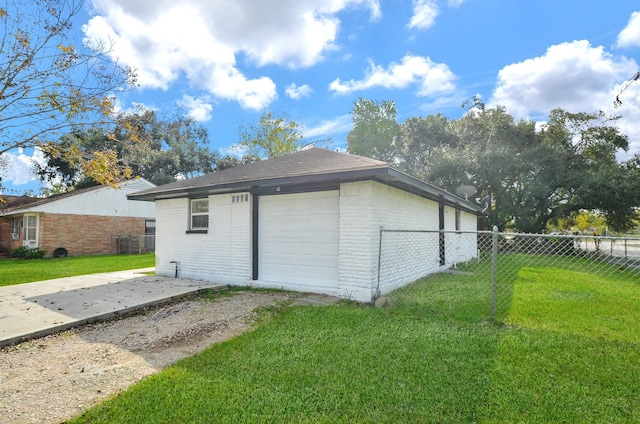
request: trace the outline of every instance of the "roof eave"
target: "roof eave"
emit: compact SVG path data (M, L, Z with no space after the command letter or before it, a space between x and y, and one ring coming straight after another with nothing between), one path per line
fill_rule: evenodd
M478 205L462 198L454 195L445 190L423 181L393 168L389 168L388 175L393 181L382 181L391 185L396 185L403 189L433 200L442 201L446 204L459 207L469 212L476 214L482 213L482 208Z
M130 200L152 201L166 199L200 196L210 194L217 194L229 192L248 191L254 191L270 187L274 187L294 184L299 185L318 183L323 183L329 181L337 181L342 182L369 179L377 175L383 174L387 172L388 167L378 167L352 171L345 171L317 174L313 174L272 178L257 180L236 182L217 184L213 186L204 186L178 189L163 191L154 190L147 193L143 192L130 194L126 196Z
M303 175L219 184L212 186L204 186L161 191L155 190L148 193L144 192L129 194L128 199L133 200L150 201L202 196L243 191L255 192L274 187L296 185L304 186L316 184L320 185L332 181L341 183L365 180L375 180L436 201L442 200L446 204L456 206L469 212L477 214L481 213L481 208L475 204L458 197L446 191L388 166L382 166L373 168L317 174Z

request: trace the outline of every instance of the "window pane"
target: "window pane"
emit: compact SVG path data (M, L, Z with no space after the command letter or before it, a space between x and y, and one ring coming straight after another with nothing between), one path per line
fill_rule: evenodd
M192 216L192 229L201 228L208 228L208 215L198 215L196 216Z
M193 200L192 203L192 213L207 213L208 211L208 199L201 199L199 200Z
M24 239L28 241L36 241L37 220L37 216L24 216Z

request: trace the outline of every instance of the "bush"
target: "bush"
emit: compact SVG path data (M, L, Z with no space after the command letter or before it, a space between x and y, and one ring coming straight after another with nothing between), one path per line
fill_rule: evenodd
M47 252L38 248L31 248L24 246L20 246L20 247L10 250L9 257L13 258L26 259L39 259L43 258L46 253Z

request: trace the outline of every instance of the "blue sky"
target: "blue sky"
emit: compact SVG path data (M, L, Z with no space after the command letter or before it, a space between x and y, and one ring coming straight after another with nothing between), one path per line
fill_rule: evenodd
M503 105L515 118L544 121L550 110L560 107L572 112L604 111L621 115L618 126L631 140L631 151L620 157L621 161L640 151L640 81L630 85L620 98L623 106L615 109L612 103L624 84L640 70L640 3L629 0L587 1L581 0L540 0L529 2L508 0L186 0L87 0L73 33L78 43L114 40L113 55L122 63L138 70L140 87L117 98L123 110L140 103L161 113L173 112L178 105L209 129L212 148L224 154L238 141L238 127L256 122L264 109L292 118L304 126L304 135L310 140L332 139L332 148L345 148L346 136L351 127L350 109L358 98L396 101L399 122L411 117L441 113L453 119L463 115L462 102L479 95L488 106ZM12 151L7 157L10 161L2 179L7 194L41 187L27 169L32 160L40 160L38 151Z

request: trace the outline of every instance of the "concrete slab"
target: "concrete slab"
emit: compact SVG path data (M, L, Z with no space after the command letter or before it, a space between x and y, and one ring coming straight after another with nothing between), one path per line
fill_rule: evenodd
M208 289L222 289L227 285L185 279L151 276L145 275L154 268L138 270L124 271L63 278L4 287L0 287L0 347L43 336L88 323L105 320L149 306L167 302Z

